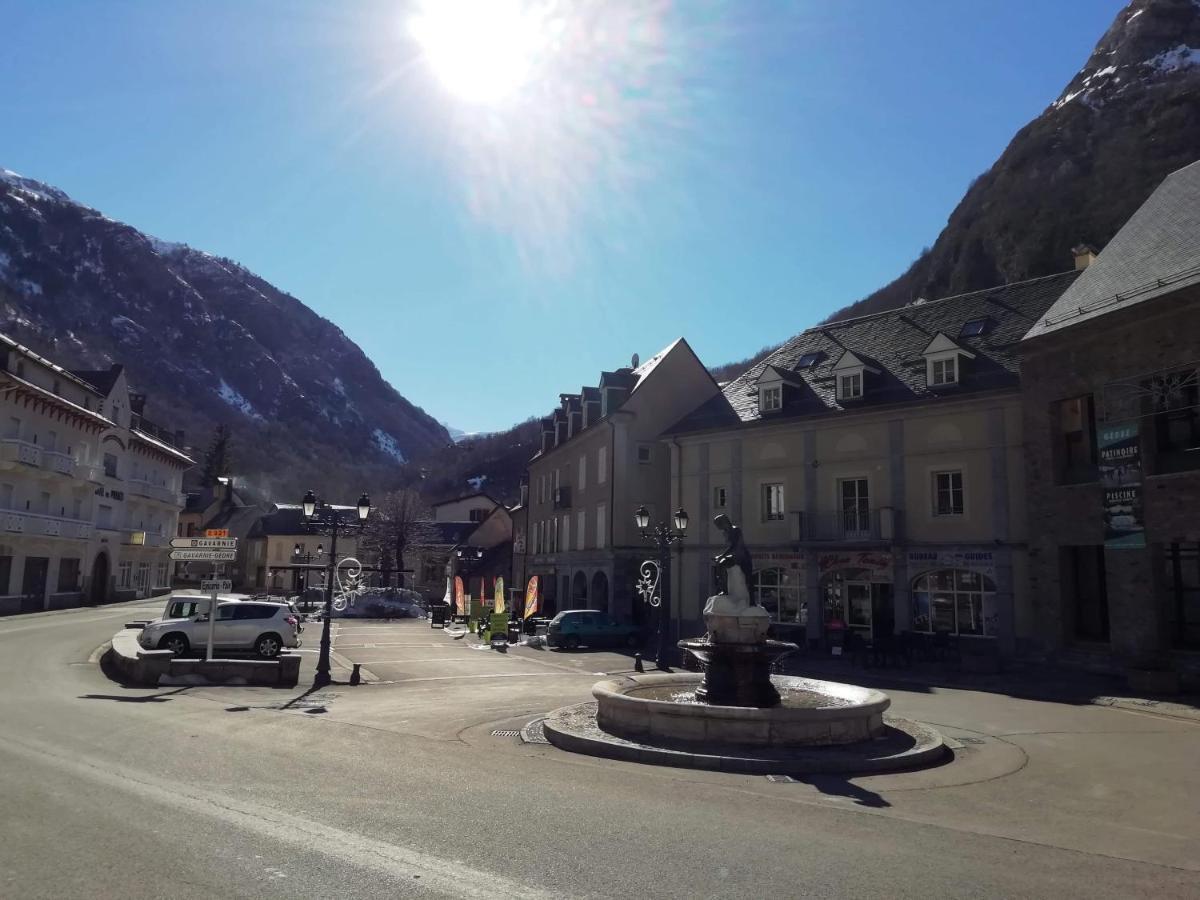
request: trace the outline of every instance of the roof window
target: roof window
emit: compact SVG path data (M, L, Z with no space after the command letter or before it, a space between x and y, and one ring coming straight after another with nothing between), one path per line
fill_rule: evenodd
M990 319L986 318L981 318L968 321L964 323L960 331L960 337L967 337L980 336L987 333L990 329L991 323Z
M802 369L811 368L817 365L825 354L818 352L803 353L796 365L796 369Z

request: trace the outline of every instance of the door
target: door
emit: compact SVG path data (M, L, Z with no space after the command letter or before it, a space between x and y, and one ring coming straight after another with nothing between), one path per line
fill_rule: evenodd
M21 612L39 611L45 609L45 599L49 559L42 557L26 557L23 573Z
M107 553L99 553L94 561L91 578L90 593L91 601L97 604L107 601L109 585L109 566Z
M889 584L876 584L874 588L874 594L872 602L872 638L876 640L893 636L895 632L895 611L893 599L893 587Z
M865 477L839 480L841 523L844 538L865 537L869 535L870 504L868 481Z
M847 582L845 586L846 598L846 622L848 627L860 633L863 638L870 638L873 618L871 583L863 582Z

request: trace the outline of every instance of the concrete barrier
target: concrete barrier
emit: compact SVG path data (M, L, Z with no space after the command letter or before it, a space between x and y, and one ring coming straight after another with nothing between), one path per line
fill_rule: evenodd
M175 658L170 650L148 650L141 647L137 639L141 628L126 628L114 635L111 645L104 658L123 679L136 684L154 687L164 684L243 685L293 687L299 682L300 654L282 653L276 660L243 659L217 659L210 662L203 659Z

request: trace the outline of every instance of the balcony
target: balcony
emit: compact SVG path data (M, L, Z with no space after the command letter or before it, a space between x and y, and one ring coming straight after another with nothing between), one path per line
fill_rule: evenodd
M126 481L127 491L131 494L157 501L177 508L182 506L186 500L185 496L164 485L154 483L145 479L131 478Z
M66 454L53 451L42 451L42 468L51 472L69 477L75 477L77 469L77 464L74 458Z
M37 445L14 438L0 439L0 463L19 463L34 467L40 467L42 458L42 451Z
M802 512L797 514L799 519L799 539L804 542L823 543L881 543L895 540L899 515L892 507L864 509L864 508L830 512Z
M35 536L61 537L70 539L87 540L92 536L92 525L87 521L14 510L0 510L0 531Z

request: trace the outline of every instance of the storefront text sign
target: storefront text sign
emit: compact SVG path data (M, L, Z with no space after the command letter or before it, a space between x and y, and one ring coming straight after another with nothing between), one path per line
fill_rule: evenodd
M892 573L892 558L889 553L874 551L855 551L839 553L827 553L818 555L818 569L821 576L839 569L861 569L869 571L874 579L890 580Z
M910 550L907 554L908 573L911 578L925 571L940 569L966 569L981 573L994 580L995 576L995 563L994 554L991 550L938 549L936 550Z
M1105 525L1105 547L1112 549L1139 549L1145 547L1145 541L1142 502L1142 474L1140 444L1140 430L1137 423L1124 423L1119 425L1101 426L1097 429L1099 468L1103 497Z

